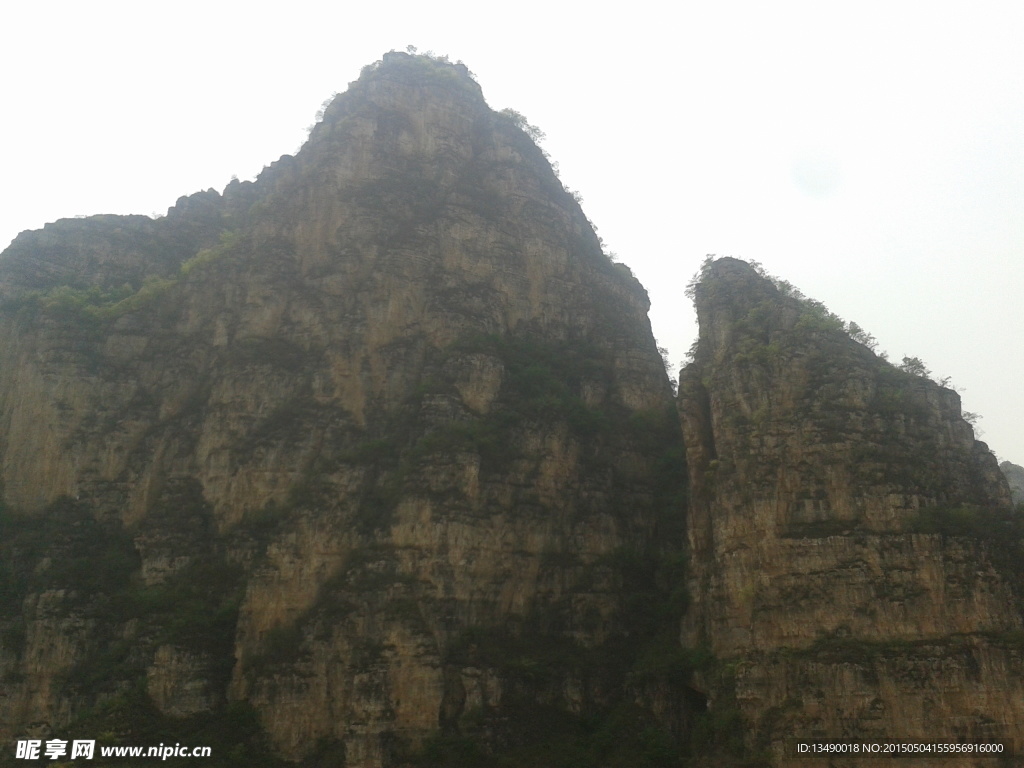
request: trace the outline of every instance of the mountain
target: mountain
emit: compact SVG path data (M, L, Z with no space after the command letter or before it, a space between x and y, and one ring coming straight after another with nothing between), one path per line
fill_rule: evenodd
M426 747L442 750L470 724L506 746L527 749L538 719L575 728L584 714L604 720L623 703L628 675L645 647L679 619L658 579L681 559L684 479L663 457L682 455L672 391L647 320L648 297L627 268L609 261L588 221L515 116L492 112L464 68L429 58L390 53L332 103L300 152L270 165L257 180L183 198L164 219L107 216L65 221L20 236L0 261L4 345L0 352L1 474L7 506L7 642L1 659L9 684L0 705L6 738L27 722L76 727L116 713L110 727L144 732L211 716L230 728L242 701L277 753L291 760L345 752L349 766L389 764ZM630 681L630 706L644 723L676 706L660 700L660 684ZM124 725L125 711L149 718Z
M124 745L210 745L209 766L645 766L789 764L790 739L1007 739L1023 730L1021 526L994 458L961 417L957 394L890 365L853 339L828 311L742 261L709 260L692 287L702 331L675 397L649 326L647 293L626 267L611 261L574 197L564 189L521 115L491 110L464 65L390 52L331 102L300 152L271 164L257 179L181 198L165 217L105 216L63 221L20 235L0 259L0 729L3 739L83 738Z

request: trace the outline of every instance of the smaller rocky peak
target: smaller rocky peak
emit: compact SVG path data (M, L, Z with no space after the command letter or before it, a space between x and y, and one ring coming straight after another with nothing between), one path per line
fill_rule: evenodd
M746 353L754 346L771 344L778 341L781 334L787 335L798 326L812 330L831 332L838 338L847 339L842 322L818 302L806 298L789 283L770 276L757 264L730 257L715 258L708 256L686 293L694 300L700 330L698 351L705 358L721 361L737 352Z
M731 257L714 258L709 256L702 266L694 289L699 308L706 307L711 300L727 299L739 306L748 305L767 298L779 297L779 292L769 279L752 264L746 261Z
M820 510L845 509L850 523L874 530L899 529L922 506L967 504L1008 507L1009 491L986 444L978 442L963 415L958 394L934 381L916 358L908 358L898 367L873 351L875 340L855 323L846 323L820 302L806 297L786 281L768 275L760 266L732 258L707 259L688 291L695 301L700 329L694 360L680 375L680 406L690 437L690 464L694 489L702 487L701 463L716 462L719 481L734 470L735 488L761 487L764 498L777 496L781 476L795 467L805 467L783 483L812 499L821 499ZM899 496L898 509L876 500ZM800 517L787 512L781 517L791 522ZM794 500L792 510L804 508Z

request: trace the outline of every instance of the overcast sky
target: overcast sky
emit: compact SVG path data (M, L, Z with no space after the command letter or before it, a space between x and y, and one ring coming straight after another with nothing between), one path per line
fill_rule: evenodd
M361 67L409 44L466 62L493 108L513 107L548 134L544 145L612 251L631 266L651 294L655 335L679 362L695 336L695 319L682 290L707 252L752 259L875 335L894 360L912 354L960 388L965 409L980 413L983 436L1000 458L1024 464L1024 24L1024 3L727 2L629 3L604 11L585 3L311 3L254 4L210 1L200 3L24 2L5 10L0 56L3 114L0 133L5 152L0 197L0 249L18 233L64 217L102 213L164 213L179 196L256 175L268 163L299 148L321 102L357 78Z

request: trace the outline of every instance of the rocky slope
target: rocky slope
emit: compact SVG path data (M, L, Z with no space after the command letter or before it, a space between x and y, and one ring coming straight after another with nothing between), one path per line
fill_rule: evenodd
M707 644L720 663L704 680L713 702L733 707L747 728L746 745L777 764L788 764L789 738L901 741L1011 739L1024 732L1024 657L1022 645L1020 520L1009 512L1009 491L992 455L962 418L957 393L889 365L846 334L841 322L820 305L797 297L744 262L723 258L707 264L694 292L701 327L695 360L682 373L679 396L691 489L688 529L693 558L690 580L694 607L684 622L684 643Z
M45 730L104 723L122 731L217 721L234 728L244 702L278 754L292 760L344 753L349 766L390 765L425 748L450 749L444 738L479 734L510 749L529 746L511 710L548 708L570 725L628 704L641 719L681 708L626 678L642 644L657 634L647 605L659 594L654 563L669 562L682 543L681 477L657 458L681 446L670 386L650 331L647 294L626 268L608 261L588 221L515 117L491 111L464 67L425 57L388 54L332 103L299 154L274 162L256 181L183 198L164 220L109 216L61 222L19 237L0 261L0 477L8 511L0 719L4 740L30 722Z

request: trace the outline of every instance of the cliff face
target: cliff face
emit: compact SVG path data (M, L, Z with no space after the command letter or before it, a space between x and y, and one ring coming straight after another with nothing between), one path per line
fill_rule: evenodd
M657 460L681 442L671 391L646 318L648 296L627 269L610 263L580 209L515 119L491 111L465 70L429 58L390 54L333 102L301 151L270 166L256 181L182 199L165 220L112 216L62 222L20 237L0 261L0 476L16 551L9 549L0 722L5 738L32 721L44 728L94 722L128 701L155 717L232 716L229 702L247 702L278 752L290 759L342 750L350 766L389 764L420 748L429 734L480 731L516 746L507 711L514 706L548 707L569 717L608 709L621 699L634 648L604 666L577 662L653 636L626 596L658 593L652 566L681 542L680 477ZM628 697L646 712L680 710L634 684ZM645 564L639 571L618 566L635 555Z
M704 681L714 706L734 706L748 728L746 745L786 764L786 738L858 740L1010 739L1024 731L1019 520L1009 513L1009 490L992 456L961 417L958 395L927 380L895 368L849 337L822 306L791 296L745 262L722 258L707 265L694 291L701 331L694 362L682 372L679 397L691 487L688 528L692 553L691 587L694 608L684 622L684 643L707 645L722 665Z

